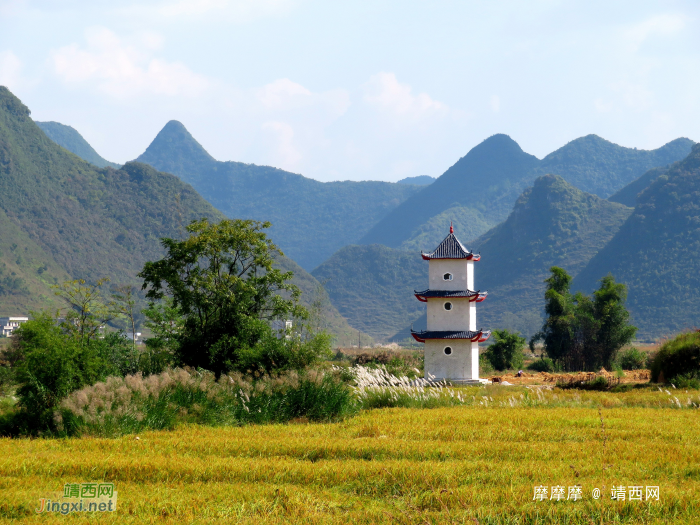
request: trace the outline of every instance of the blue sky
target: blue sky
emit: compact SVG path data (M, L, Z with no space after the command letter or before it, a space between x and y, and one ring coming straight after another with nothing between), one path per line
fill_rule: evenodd
M162 0L158 1L0 0L0 85L6 85L30 107L36 120L54 120L75 127L106 159L121 163L139 156L168 120L179 119L215 158L275 166L321 180L393 180L421 174L439 175L471 149L493 133L508 133L524 150L541 158L574 138L593 133L624 146L652 149L682 135L700 141L700 3L696 1L632 2L564 1L404 1L330 2L295 0Z

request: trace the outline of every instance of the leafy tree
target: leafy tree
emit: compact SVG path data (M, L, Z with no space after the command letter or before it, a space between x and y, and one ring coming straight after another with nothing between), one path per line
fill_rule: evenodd
M553 360L567 370L594 370L601 367L612 368L619 349L633 340L637 328L629 324L629 313L624 305L626 298L626 288L624 284L616 283L611 274L601 279L599 288L589 297L579 292L573 296L570 292L571 276L560 267L552 267L550 271L552 275L546 280L547 288L545 295L547 317L541 331L533 336L529 346L533 348L536 341L543 340L546 353Z
M545 280L547 287L545 293L545 312L547 317L542 329L530 339L530 348L534 350L535 341L543 340L545 349L548 356L555 361L560 360L571 353L574 345L574 326L576 319L573 301L570 291L570 286L572 278L564 269L555 266L550 268L551 276Z
M105 324L114 319L117 313L113 304L105 300L102 290L102 286L109 282L109 278L105 277L98 280L93 284L88 284L82 279L67 281L60 285L53 286L55 293L67 303L69 308L61 325L66 332L72 334L79 344L86 345L92 340L96 339L100 331Z
M144 279L143 288L148 290L146 297L155 301L170 297L174 308L182 314L182 330L172 335L177 341L177 357L185 365L210 369L218 375L234 367L242 349L255 347L270 330L268 321L275 318L306 317L306 310L298 304L300 289L287 281L293 277L291 272L283 273L273 267L274 257L282 253L263 232L271 224L248 220L224 220L215 224L203 219L191 223L186 229L190 236L182 241L163 237L161 242L166 251L165 257L159 261L147 262L139 275Z
M94 346L80 344L78 339L66 335L60 326L56 325L55 319L50 314L42 313L22 324L13 336L13 344L19 357L16 367L16 378L19 385L17 392L20 406L32 416L42 419L44 424L50 423L46 418L59 403L61 399L73 391L85 385L94 383L103 377L105 367Z
M508 369L514 369L522 367L523 363L523 354L522 350L526 343L526 339L520 336L518 332L512 333L507 330L495 330L493 334L495 342L489 346L485 354L490 363L495 369L500 371Z
M112 295L113 301L113 311L119 315L123 316L126 320L131 330L132 338L132 348L135 352L136 346L136 326L137 304L134 289L132 286L124 285L116 288Z

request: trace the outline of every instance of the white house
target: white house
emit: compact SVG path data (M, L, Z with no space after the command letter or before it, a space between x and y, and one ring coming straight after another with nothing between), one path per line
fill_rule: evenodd
M450 225L450 233L432 253L421 253L423 259L429 261L429 289L415 292L416 299L427 303L427 331L410 331L418 342L424 343L425 359L424 363L425 377L433 376L437 380L447 380L460 383L479 383L479 352L478 343L486 341L492 332L476 328L476 304L483 301L488 294L474 289L474 264L480 260L480 255L467 250L455 236L453 227Z
M10 337L15 329L20 326L20 324L25 322L29 320L29 317L19 316L12 317L0 317L0 325L2 328L2 337Z

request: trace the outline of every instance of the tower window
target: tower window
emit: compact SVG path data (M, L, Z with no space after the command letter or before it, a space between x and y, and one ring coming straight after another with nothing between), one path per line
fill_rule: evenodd
M452 348L449 346L448 346L444 348L444 354L447 355L451 355L452 353Z
M444 309L448 311L450 311L451 310L453 306L451 302L445 302L444 305Z
M453 279L453 275L450 273L445 273L443 276L443 280L447 281L451 281Z

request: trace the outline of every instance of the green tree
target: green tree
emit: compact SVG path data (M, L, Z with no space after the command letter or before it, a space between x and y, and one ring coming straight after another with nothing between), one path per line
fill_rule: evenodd
M68 304L68 310L61 325L66 332L72 334L80 345L87 345L96 338L104 326L118 315L114 304L106 300L103 295L102 287L109 282L109 278L104 277L92 284L88 284L82 279L67 281L60 285L53 286L56 295L62 298Z
M570 292L571 277L562 268L552 267L545 294L547 318L541 331L533 336L530 342L531 349L537 340L543 340L546 354L566 370L595 370L601 367L612 368L620 348L632 341L636 332L636 327L629 325L629 313L624 305L626 298L626 288L624 284L616 283L611 274L601 279L599 289L590 297L579 292L572 296Z
M82 345L76 338L67 336L51 315L43 313L19 326L12 338L19 357L16 367L16 378L19 385L17 392L19 404L31 417L40 419L42 425L50 425L51 412L67 394L77 389L102 379L105 369L105 364L97 353L94 345Z
M523 364L523 354L522 350L526 343L526 339L520 336L518 332L512 333L505 329L503 330L494 330L493 335L495 342L489 346L485 355L491 364L498 371L521 368Z
M535 343L539 340L543 341L545 350L548 356L555 361L561 361L572 352L574 345L574 327L576 319L573 298L570 292L570 285L573 278L563 269L555 266L550 268L551 276L545 280L547 287L545 293L545 309L546 319L541 331L537 333L531 338L530 347L534 350Z
M273 268L274 256L283 255L262 230L271 224L248 220L223 220L215 225L204 219L192 222L186 229L190 236L182 241L164 237L161 242L166 251L165 257L159 261L147 262L139 275L144 279L143 288L148 290L146 297L155 301L170 296L173 306L182 314L182 330L175 334L177 358L185 365L210 369L218 375L234 367L241 351L255 347L270 330L269 321L276 318L306 317L306 311L298 302L300 290L289 282L293 275Z

